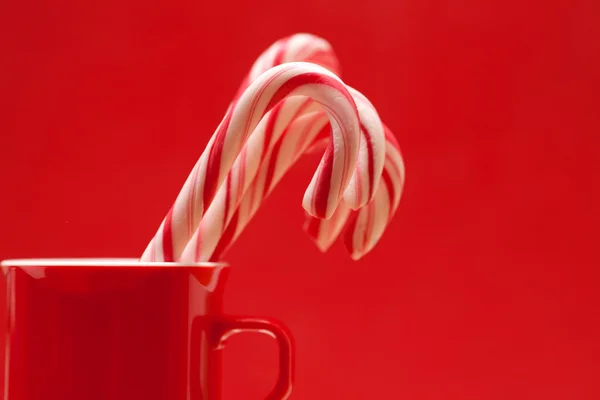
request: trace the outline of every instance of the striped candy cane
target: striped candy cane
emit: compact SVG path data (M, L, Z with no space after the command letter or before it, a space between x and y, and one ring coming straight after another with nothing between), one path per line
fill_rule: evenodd
M352 211L344 202L340 203L333 216L326 220L308 216L304 228L320 250L325 252L337 238L346 227L344 242L352 258L356 260L368 253L377 243L396 211L400 201L404 183L405 169L398 142L389 129L384 125L386 141L386 154L383 174L374 199L366 206L357 211ZM261 202L251 195L245 196L215 248L211 260L219 260L238 237L257 211ZM283 158L273 159L273 154L264 164L277 167L262 167L254 184L259 191L265 193L265 197L270 193L287 170L284 166L285 162ZM322 135L326 131L322 131L313 144L304 151L309 153L313 147L321 148L327 139ZM277 170L270 178L266 172L272 168ZM294 163L301 154L297 154L291 163Z
M253 65L249 73L240 87L240 93L262 73L270 68L284 63L301 61L315 63L322 66L339 75L340 71L339 62L330 44L324 39L311 34L299 33L279 40L262 53ZM383 163L379 165L374 165L372 170L371 179L367 179L366 175L361 175L362 181L358 180L358 175L353 178L344 195L345 201L355 209L362 207L373 198L375 188ZM293 119L313 110L316 106L310 98L305 98L305 103L297 102L295 107L286 107L286 111L279 113L271 119L272 124L285 128ZM363 156L363 162L367 162L368 156L372 159L378 155L366 155L369 151L383 152L383 144L378 148L368 148L369 142L364 142L365 147L360 152ZM363 95L357 92L358 96L364 97Z
M211 205L202 219L196 232L183 253L182 261L205 261L216 258L219 248L230 246L226 241L233 241L253 216L262 201L271 191L282 176L307 149L312 148L319 132L323 132L327 122L324 113L313 113L295 121L277 143L266 151L253 151L253 139L262 144L262 138L253 136L246 145L248 157L239 157L228 175L228 184L221 187L216 199ZM349 87L358 107L361 126L360 155L355 177L358 187L376 188L379 183L385 159L385 135L382 124L375 109L365 96ZM259 154L265 158L258 172ZM316 142L323 142L322 134ZM308 121L297 125L296 121ZM240 175L246 181L240 183ZM334 214L338 219L339 211ZM368 192L365 196L372 197Z
M305 194L303 205L307 212L316 217L330 217L344 195L344 190L351 182L358 158L360 130L356 105L351 95L339 78L324 68L308 63L288 63L272 68L258 77L229 108L224 118L185 183L174 204L142 256L142 261L171 261L178 260L185 246L193 234L203 214L210 204L249 136L257 126L262 117L282 100L289 96L307 96L318 102L325 111L332 127L331 141Z
M405 168L399 145L395 137L389 128L385 127L386 149L384 168L381 181L376 191L374 199L364 207L356 211L352 211L348 206L342 203L329 221L308 216L304 228L307 233L313 240L319 249L324 252L330 247L345 227L344 242L348 251L353 259L359 259L372 250L379 240L397 209L401 198L405 180Z
M295 156L298 149L302 149L311 144L316 136L322 131L330 132L327 116L324 112L315 112L302 115L294 120L282 130L281 135L273 140L270 119L263 120L259 126L251 136L239 157L236 161L207 211L199 223L198 228L182 253L181 261L186 262L208 261L214 249L237 210L242 199L250 186L254 181L265 159L269 159L273 151L277 152L283 159L292 160ZM263 196L257 191L253 191L250 196L254 196L253 202L258 206L257 200ZM266 170L266 176L271 175L276 171L272 165L270 170Z
M277 41L259 56L241 85L238 93L240 93L263 72L282 63L302 61L316 63L339 75L339 62L330 44L322 38L309 34L301 33L284 38ZM374 197L374 190L383 165L383 160L380 163L372 166L369 180L366 175L356 175L352 180L344 195L346 202L356 209L362 207ZM278 138L280 133L278 129L286 129L293 119L319 108L311 98L305 98L305 102L295 100L294 104L281 108L285 111L279 112L274 115L267 114L266 118L270 119L274 132L270 137ZM371 159L384 159L377 154L369 154L373 152L383 152L383 140L378 148L372 148L369 142L362 142L365 147L359 153L363 159L358 161L367 162ZM357 95L364 98L358 91ZM293 99L287 99L283 102L290 101Z
M244 79L238 90L238 97L260 75L273 67L284 63L293 62L310 62L321 66L340 76L339 62L330 44L324 39L314 35L305 33L299 33L281 39L277 41L268 48L260 55L252 66L248 74Z

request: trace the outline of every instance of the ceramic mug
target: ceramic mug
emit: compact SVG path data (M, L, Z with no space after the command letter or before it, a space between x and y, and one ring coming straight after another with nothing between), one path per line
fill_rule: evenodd
M73 400L134 400L221 400L221 350L228 337L239 332L254 331L268 334L277 340L280 352L280 369L277 383L267 400L286 399L290 394L293 375L293 349L290 335L284 325L269 319L223 315L223 294L229 271L227 264L208 263L190 264L164 263L144 263L127 259L5 260L1 265L7 280L8 323L5 362L5 387L4 400L31 400L50 399Z

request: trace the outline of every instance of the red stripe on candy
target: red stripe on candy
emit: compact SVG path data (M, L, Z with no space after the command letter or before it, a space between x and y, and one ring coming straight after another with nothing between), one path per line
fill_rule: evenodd
M396 195L394 185L392 181L392 179L388 171L384 169L384 170L382 174L382 179L387 188L389 200L390 208L390 217L391 217L394 200Z
M279 87L277 91L270 100L267 110L271 108L282 100L292 92L303 85L314 84L327 86L335 89L345 96L348 101L354 105L354 101L352 97L341 82L330 76L319 73L309 72L294 76L287 80L283 85ZM355 108L357 114L358 116L358 112Z
M225 251L227 251L233 240L235 232L237 228L239 217L239 213L237 210L233 215L231 220L225 231L224 231L217 244L210 259L211 261L220 259Z
M166 216L163 228L163 258L165 262L174 262L173 249L172 228L172 224L173 206L169 211Z
M306 222L304 228L307 235L311 238L316 241L318 239L320 228L321 222L322 220L316 218L310 217L306 220Z
M202 214L208 205L212 202L217 190L217 184L220 173L220 168L222 153L224 142L232 116L235 105L232 106L215 134L215 139L209 153L203 192L203 209L201 210Z
M331 186L331 179L333 172L333 143L330 143L327 147L324 154L322 167L316 181L315 189L315 193L313 205L315 217L322 218L326 218L329 194ZM324 190L317 190L322 188Z

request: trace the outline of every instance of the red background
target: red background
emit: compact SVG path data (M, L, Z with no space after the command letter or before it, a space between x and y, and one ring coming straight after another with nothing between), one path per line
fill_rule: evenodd
M301 196L317 160L305 161L286 178L228 257L235 267L226 301L230 312L274 316L286 322L295 334L298 349L296 399L370 399L379 398L436 399L600 399L600 353L598 225L600 221L598 184L600 48L600 4L597 0L553 2L459 1L327 1L281 2L173 1L97 2L25 0L1 3L0 14L2 130L0 137L0 259L13 257L140 256L217 124L245 73L257 55L279 37L299 31L314 32L330 40L342 61L345 81L368 95L400 140L407 166L407 184L400 210L380 245L360 263L351 262L340 245L321 255L302 234ZM274 380L276 353L270 339L251 335L233 339L226 352L226 398L261 399Z

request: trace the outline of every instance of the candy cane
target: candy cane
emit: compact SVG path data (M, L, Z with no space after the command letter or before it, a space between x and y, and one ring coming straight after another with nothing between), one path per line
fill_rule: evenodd
M304 229L313 240L319 249L324 252L330 247L345 226L344 243L352 258L356 260L368 253L376 245L397 209L401 198L405 179L405 168L399 145L389 128L385 127L386 149L385 161L382 179L377 189L374 199L364 207L354 212L342 202L334 214L328 221L308 216Z
M313 112L301 116L295 119L283 129L279 138L272 140L272 132L260 125L270 126L270 120L264 119L251 136L220 189L201 220L195 233L182 253L181 261L188 262L207 261L238 208L242 199L258 174L259 169L275 150L283 160L293 160L297 153L312 143L315 137L325 130L329 133L328 119L324 112ZM256 197L250 201L255 201L263 197L258 193L254 192L250 195ZM265 177L276 171L272 165L265 173Z
M339 62L330 44L322 38L309 34L302 33L290 36L277 41L259 56L241 85L238 93L240 93L263 72L275 66L288 62L296 62L300 61L316 63L339 75ZM357 175L352 179L344 197L348 203L355 209L362 207L373 198L377 180L383 167L383 158L378 153L384 152L383 139L373 148L370 142L361 142L364 146L359 153L363 163L372 163L374 159L382 161L370 167L369 175ZM277 129L285 129L295 118L319 108L309 97L305 102L294 99L288 99L283 102L297 100L294 104L285 106L274 115L267 114L274 132L270 137L278 138L280 133ZM361 93L356 92L357 96L364 98L368 102Z
M315 113L311 118L310 130L303 129L306 124L293 124L276 145L266 151L254 151L253 138L259 143L263 143L262 137L251 137L245 148L247 157L238 157L228 176L228 184L224 185L202 219L194 236L184 251L182 259L188 261L205 261L210 260L217 248L230 245L222 241L233 240L254 215L260 203L270 192L277 182L301 154L314 145L314 139L327 122L322 113ZM360 192L360 186L375 188L379 183L385 159L385 137L383 126L375 109L365 96L350 87L349 89L358 107L361 126L360 154L357 168L355 172L355 181ZM236 233L232 236L226 232L230 223L234 225L231 229ZM259 173L257 170L260 156L265 157ZM246 180L239 185L241 174ZM243 217L237 212L238 206Z
M309 34L296 34L277 41L258 57L244 81L240 87L240 93L263 72L275 66L283 63L300 61L316 63L339 75L339 62L330 44L322 38ZM305 98L305 102L295 99L283 100L294 104L287 104L279 110L271 112L264 117L269 119L270 123L266 128L274 131L266 139L278 138L281 133L293 120L304 114L320 108L311 98ZM377 180L383 167L383 160L377 164L373 165L369 173L370 178L365 175L353 177L344 195L345 201L355 209L362 207L373 198ZM378 153L383 153L383 139L378 146L372 147L369 142L361 142L364 146L359 153L363 155L359 162L368 163L375 159L384 160ZM365 97L357 92L357 96ZM246 157L245 153L240 157Z
M311 34L303 33L299 33L281 39L275 42L260 55L252 66L248 74L244 79L238 90L238 96L259 76L271 68L278 65L290 62L308 62L316 64L326 68L338 76L340 75L339 62L330 44L324 39Z
M404 183L405 169L398 142L389 129L384 124L386 140L386 157L382 179L376 191L375 199L369 203L366 207L354 212L342 202L338 207L332 217L327 220L315 218L308 216L304 229L321 251L325 252L337 238L342 230L346 227L345 238L345 244L352 258L356 260L368 253L376 245L397 209L400 201ZM213 253L212 259L216 260L221 258L238 237L259 208L260 202L248 195L243 200L238 210L232 217L231 221L220 240ZM257 177L255 185L266 192L265 198L270 193L286 171L281 165L272 179L265 179L265 172L270 167L263 167ZM322 147L324 139L321 133L313 145L304 152L310 152L312 146ZM266 161L268 166L275 163L272 158ZM371 216L370 223L364 223ZM296 161L298 154L291 163ZM387 207L386 202L392 205Z
M340 71L339 62L330 44L324 39L311 34L301 33L284 38L277 41L258 57L241 86L238 93L242 91L262 73L272 67L288 62L307 62L316 63L328 69L338 75ZM366 175L353 177L344 195L345 201L355 209L360 208L373 198L378 177L383 167L383 160L377 165L374 165L371 174L372 179L367 179ZM307 98L305 103L297 102L295 107L286 107L285 112L278 113L277 116L272 117L272 123L282 127L287 126L293 119L313 110L315 106L313 101ZM363 163L375 158L382 159L378 154L364 154L371 151L378 152L383 152L383 140L378 148L370 148L368 142L363 143L364 147L359 154L363 154ZM357 92L358 96L364 97L363 95ZM363 180L358 181L359 177Z
M327 114L332 128L331 141L305 193L303 204L308 213L317 217L330 217L344 195L344 190L351 182L358 158L360 131L357 108L351 95L339 78L324 68L308 63L287 63L273 68L259 76L229 108L224 118L185 183L174 204L142 256L142 260L167 261L177 260L196 228L204 212L208 207L248 138L264 115L286 97L299 95L310 97L321 105Z

